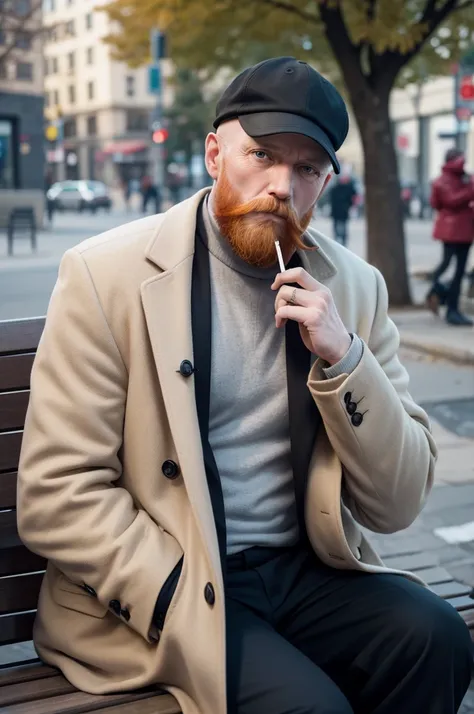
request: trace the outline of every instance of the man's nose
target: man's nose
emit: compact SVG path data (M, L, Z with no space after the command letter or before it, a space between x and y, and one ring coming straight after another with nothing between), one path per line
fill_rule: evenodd
M268 188L268 193L282 201L285 201L291 198L292 190L292 168L281 164L271 168L271 179Z

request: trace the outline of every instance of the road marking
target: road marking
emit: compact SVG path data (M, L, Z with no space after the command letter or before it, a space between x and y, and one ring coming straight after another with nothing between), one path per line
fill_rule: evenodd
M451 544L474 541L474 521L456 526L438 528L434 530L434 534Z

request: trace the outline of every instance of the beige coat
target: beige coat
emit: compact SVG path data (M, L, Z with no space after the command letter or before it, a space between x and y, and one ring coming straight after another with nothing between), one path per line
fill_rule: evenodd
M19 474L18 519L20 534L27 546L50 560L41 593L34 639L42 659L59 667L78 688L95 693L135 688L159 681L177 697L185 714L226 714L224 597L216 532L203 462L192 379L184 379L178 372L182 359L193 359L190 306L190 295L196 211L202 192L163 215L145 218L84 242L64 255L35 364ZM312 231L319 248L305 257L307 270L330 288L345 325L366 342L362 359L354 373L325 381L316 361L307 382L323 418L310 468L306 505L306 523L311 542L320 559L336 568L383 572L385 567L360 532L359 523L381 533L406 528L418 514L432 482L436 452L425 413L410 399L407 375L397 358L398 332L387 316L387 292L382 278L376 270L334 242ZM184 552L183 570L160 637L151 628L152 613L161 586ZM365 413L361 426L354 427L343 403L348 390ZM165 479L160 466L169 458L180 464L180 476L174 480ZM131 613L128 622L108 604L115 599ZM211 607L203 595L208 582L213 584L217 598Z

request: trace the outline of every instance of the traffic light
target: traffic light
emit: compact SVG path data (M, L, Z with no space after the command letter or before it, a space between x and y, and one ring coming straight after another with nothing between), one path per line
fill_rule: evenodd
M161 144L165 143L168 138L169 134L168 130L165 128L161 128L154 130L152 134L152 139L153 143L157 144Z
M459 89L460 98L464 101L474 101L474 90L473 75L466 75L461 78Z

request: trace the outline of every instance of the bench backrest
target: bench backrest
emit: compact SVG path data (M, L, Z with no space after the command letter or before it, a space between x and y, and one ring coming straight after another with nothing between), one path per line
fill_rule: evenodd
M45 560L30 552L20 541L16 526L16 490L18 463L26 410L28 404L31 367L39 340L44 327L44 317L0 322L0 645L27 641L32 639L32 629L39 591L45 567Z

